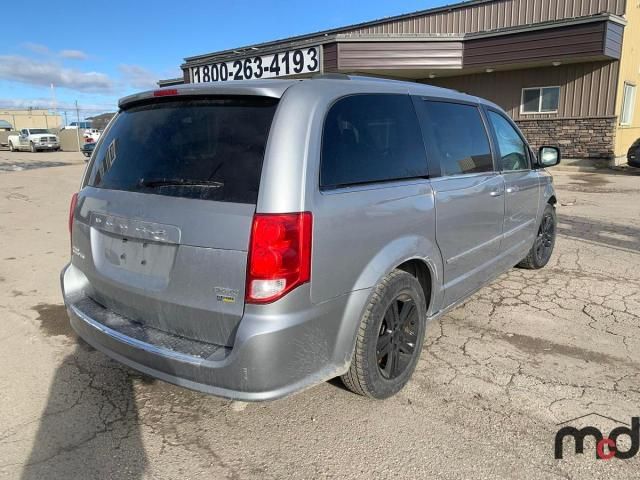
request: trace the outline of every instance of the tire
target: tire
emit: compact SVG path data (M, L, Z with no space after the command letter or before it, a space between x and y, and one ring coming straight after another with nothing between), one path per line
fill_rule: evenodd
M547 264L551 257L555 245L557 221L555 208L552 204L547 204L544 210L536 238L528 254L517 266L522 268L531 269L541 269Z
M14 147L12 142L9 142L9 148L10 152L14 152L16 151Z
M32 141L30 144L30 150L32 153L36 153L37 152L37 148L36 148L34 143Z
M414 276L401 270L394 270L377 285L363 314L357 335L355 348L349 371L340 378L345 386L354 393L377 399L387 398L395 394L403 388L413 374L421 352L426 328L426 302L422 287Z

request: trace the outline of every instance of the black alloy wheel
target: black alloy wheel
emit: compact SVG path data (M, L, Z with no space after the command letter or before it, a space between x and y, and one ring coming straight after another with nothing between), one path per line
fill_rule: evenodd
M549 260L553 251L555 240L555 220L551 212L545 211L535 242L534 246L537 259L539 264L546 264Z
M538 231L532 246L527 255L518 265L520 268L535 269L539 269L544 267L549 261L554 249L556 234L556 212L553 205L547 204L544 210Z
M355 393L377 399L388 398L401 390L410 379L419 360L426 329L427 311L427 303L423 287L417 278L406 271L394 270L384 277L374 289L361 318L350 368L341 378L346 387Z
M416 347L418 334L417 329L418 311L412 298L406 294L400 294L391 304L387 310L381 324L377 344L377 361L379 370L382 376L387 379L393 379L402 374L410 363Z

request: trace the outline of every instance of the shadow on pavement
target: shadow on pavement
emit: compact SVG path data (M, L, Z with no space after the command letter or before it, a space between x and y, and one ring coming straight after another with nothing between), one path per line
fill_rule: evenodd
M640 243L640 228L629 225L623 225L603 222L590 218L585 218L567 215L564 214L558 217L558 224L557 231L559 235L585 241L607 247L629 250L640 253L639 247Z
M142 478L147 462L147 457L141 440L139 416L134 394L133 381L136 377L126 368L109 359L78 339L78 344L74 352L66 357L56 372L50 388L48 399L29 458L22 472L22 480L107 478L112 479L133 479Z

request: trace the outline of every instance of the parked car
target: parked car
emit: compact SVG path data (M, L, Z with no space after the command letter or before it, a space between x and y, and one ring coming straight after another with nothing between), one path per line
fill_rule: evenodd
M216 395L245 400L271 400L338 376L352 392L383 399L399 391L411 377L421 352L427 322L459 304L492 279L515 265L532 269L545 267L553 251L556 232L556 197L548 167L560 162L559 149L543 146L536 157L515 124L498 106L476 97L421 84L342 76L297 80L270 80L183 86L133 95L120 100L120 111L99 143L70 207L71 261L61 274L63 294L73 328L85 341L128 366L169 382Z
M90 157L94 150L96 145L96 142L86 142L82 145L81 150L84 156L88 159Z
M58 137L50 132L46 129L37 129L22 129L19 135L8 135L8 142L10 151L27 150L35 153L36 152L42 150L60 150L60 142Z
M628 151L627 156L628 165L634 167L640 168L640 137L632 144Z

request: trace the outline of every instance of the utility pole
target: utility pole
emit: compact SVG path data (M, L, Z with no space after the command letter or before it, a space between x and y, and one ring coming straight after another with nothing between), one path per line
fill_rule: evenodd
M65 109L64 113L65 119L65 127L68 126L67 112Z
M80 140L80 124L79 113L78 102L76 99L75 104L77 119L77 129L76 127L77 137L78 151L80 152L81 151Z
M55 112L53 113L57 113L57 103L54 85L55 84L51 83L52 102L52 110Z

